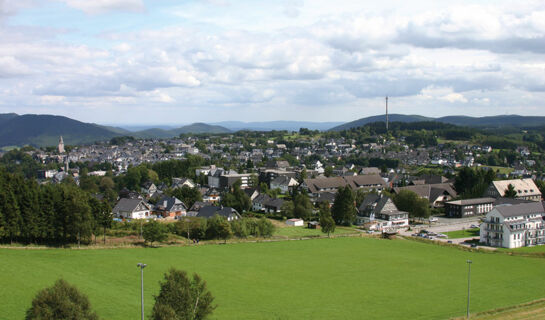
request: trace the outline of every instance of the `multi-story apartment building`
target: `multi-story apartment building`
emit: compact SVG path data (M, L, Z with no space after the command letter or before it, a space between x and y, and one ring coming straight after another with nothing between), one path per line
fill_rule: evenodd
M461 218L478 215L483 215L487 213L493 209L494 203L497 199L488 197L489 198L480 198L459 200L446 202L444 206L446 215L452 218Z
M514 248L545 244L545 234L544 221L545 211L542 202L535 202L513 205L501 205L496 207L486 215L485 221L481 224L480 233L480 242L495 247Z

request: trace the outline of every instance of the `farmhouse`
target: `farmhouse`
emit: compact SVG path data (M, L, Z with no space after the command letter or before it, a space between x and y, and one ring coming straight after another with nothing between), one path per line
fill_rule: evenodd
M496 207L486 215L485 221L480 225L480 242L496 247L513 248L545 244L545 231L543 219L545 212L542 202L527 203L514 205L501 205Z
M495 198L504 197L506 191L511 184L517 193L515 198L520 199L536 201L541 201L541 197L542 195L535 183L532 179L515 179L511 180L507 180L493 181L485 192L485 196L493 197Z
M115 216L119 218L134 219L139 219L148 218L150 214L151 210L151 206L140 199L135 199L121 198L112 211Z

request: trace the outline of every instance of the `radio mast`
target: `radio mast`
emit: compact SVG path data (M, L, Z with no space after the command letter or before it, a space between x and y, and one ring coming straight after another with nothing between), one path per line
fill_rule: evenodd
M388 96L385 97L386 105L386 131L388 131L389 127L388 109Z

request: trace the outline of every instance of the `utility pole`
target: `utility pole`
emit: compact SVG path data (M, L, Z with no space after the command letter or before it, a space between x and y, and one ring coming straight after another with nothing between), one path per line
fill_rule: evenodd
M468 285L467 302L467 311L466 316L469 320L470 312L470 285L471 267L472 262L471 260L467 260L468 268Z
M142 263L138 263L137 266L138 267L141 269L141 320L144 320L144 289L143 274L143 270L147 265Z

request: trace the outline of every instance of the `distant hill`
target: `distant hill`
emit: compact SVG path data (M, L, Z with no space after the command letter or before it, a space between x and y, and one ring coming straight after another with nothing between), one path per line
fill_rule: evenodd
M167 130L158 128L153 128L140 131L132 132L128 134L136 137L143 138L170 138L177 137L181 134L191 133L195 134L208 133L228 133L232 132L232 131L224 127L216 125L212 125L201 123L194 123L189 125L183 126L179 128L171 129Z
M340 131L345 130L356 127L360 127L370 123L379 122L385 122L385 115L379 115L375 116L371 116L353 121L331 128L330 131ZM432 118L416 115L391 114L389 116L389 122L412 122L431 121L435 120Z
M93 142L107 140L117 136L133 136L137 138L167 138L176 137L183 133L229 133L231 131L225 127L200 123L196 123L178 128L168 130L160 129L150 129L136 132L132 132L121 128L109 126L103 126L95 124L82 122L62 116L29 114L25 115L18 115L14 113L0 114L0 147L31 145L36 147L53 146L57 145L60 136L63 136L65 144L69 145L93 143Z
M223 121L225 122L211 123L213 124L222 126L234 131L246 130L257 131L288 130L286 131L299 131L300 128L306 128L312 130L327 130L335 126L342 124L342 122L321 122L299 121L276 121L254 122L230 121Z
M512 127L519 128L545 126L545 117L539 116L530 116L508 115L480 117L458 116L447 116L438 118L434 118L414 115L393 114L389 116L389 122L409 122L432 121L446 123L461 126L488 128L493 128ZM379 115L360 119L340 125L330 129L332 131L339 131L357 127L363 126L369 123L385 121L385 115Z
M480 127L490 127L494 128L503 127L517 127L521 128L526 127L536 127L545 125L545 117L541 116L531 116L509 115L501 115L499 116L473 117L463 116L449 116L438 118L435 121L453 124L461 126Z
M44 146L52 146L57 144L60 137L62 134L65 144L78 144L94 142L95 141L109 139L120 134L98 125L82 122L61 116L26 114L28 115L5 114L1 114L0 117L1 124L0 129L0 147L31 145L39 147Z

